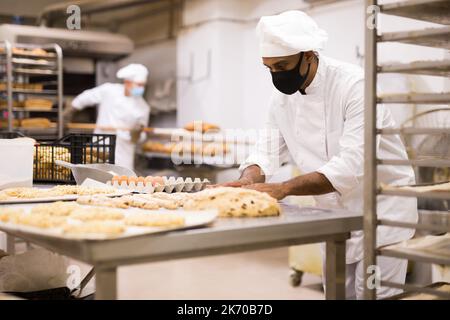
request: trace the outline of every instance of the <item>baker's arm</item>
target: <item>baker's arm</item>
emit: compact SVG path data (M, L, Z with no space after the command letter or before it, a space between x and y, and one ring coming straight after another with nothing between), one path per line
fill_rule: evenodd
M100 86L95 88L86 90L73 99L69 105L64 109L63 113L63 117L65 124L71 121L75 112L83 109L89 106L99 104L102 99L102 86Z
M76 97L74 99L72 102L72 108L76 109L77 110L81 110L89 106L95 105L100 103L102 100L102 95L103 87L104 85L90 89L84 91Z
M287 196L292 195L300 196L303 195L320 195L336 191L330 181L322 174L317 172L313 172L299 176L281 183L257 183L244 185L244 188L251 189L267 193L277 199L282 199Z
M238 180L225 183L215 186L234 187L242 187L248 185L259 183L264 183L265 181L265 176L263 172L259 166L257 165L250 165L250 166L244 169L239 179Z
M337 191L341 195L345 194L351 191L362 182L364 167L364 102L364 98L363 81L358 81L349 88L348 92L345 93L345 117L343 129L343 133L339 140L339 153L334 156L324 165L313 172L294 178L282 183L245 185L245 187L268 193L277 199L281 199L289 195L319 195Z

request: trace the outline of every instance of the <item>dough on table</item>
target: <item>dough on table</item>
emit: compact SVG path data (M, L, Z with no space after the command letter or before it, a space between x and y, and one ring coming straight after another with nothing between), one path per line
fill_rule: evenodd
M95 195L91 196L81 196L77 199L77 203L86 205L99 206L107 207L116 208L126 209L130 207L130 201L126 199L128 198L122 197L113 198L102 195Z
M158 192L151 194L151 197L154 198L175 202L178 208L183 206L185 201L186 201L190 198L191 194L184 192L167 193L165 192Z
M100 207L94 207L88 208L80 207L72 212L69 217L71 218L83 221L92 221L115 220L120 220L124 218L124 214L120 210Z
M220 217L254 217L275 216L279 215L281 210L277 200L265 193L249 189L226 187L218 187L204 190L200 192L192 194L191 198L184 203L184 209L189 210L199 210L218 209Z
M5 207L7 208L1 208L0 211L0 222L8 222L13 218L24 213L24 211L23 209L15 208L9 208Z
M79 224L65 224L62 231L66 234L81 236L96 235L112 236L116 236L124 233L126 228L123 224L105 221L99 222L101 221L92 221Z
M62 226L66 221L66 217L57 216L53 216L29 214L18 214L14 215L10 218L10 222L17 224L30 226L40 228L53 228Z
M75 186L71 185L59 185L61 186L56 186L50 189L49 191L51 194L56 196L61 195L84 195L105 194L112 194L116 193L116 189L111 187L102 188L96 187Z
M10 188L3 190L3 193L10 197L11 198L21 198L30 199L34 198L45 197L46 195L46 190L29 187L19 187L17 188Z
M184 218L179 215L160 213L135 213L128 215L125 219L125 224L131 226L136 226L157 227L167 227L184 226L185 222Z
M79 208L79 204L78 206L75 202L68 202L58 201L53 203L45 204L40 204L36 206L31 209L31 214L37 214L53 216L69 216L75 209Z
M178 208L176 201L157 198L155 196L154 198L152 194L137 194L132 196L136 200L135 203L140 205L144 203L144 207L140 207L138 206L136 207L148 209L145 206L150 207L157 206L157 208L155 209L163 208L165 209L174 210ZM144 202L142 202L143 199Z

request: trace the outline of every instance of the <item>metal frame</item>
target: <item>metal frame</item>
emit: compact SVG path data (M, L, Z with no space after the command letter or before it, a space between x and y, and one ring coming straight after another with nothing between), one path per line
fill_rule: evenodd
M236 219L219 219L209 226L201 228L107 240L78 240L34 234L23 231L3 230L60 254L68 256L91 265L96 269L96 299L117 299L117 267L142 263L242 252L311 243L326 242L326 252L325 279L327 299L345 299L345 246L351 232L362 229L362 214L339 209L333 210L282 204L282 215L275 217L267 217L263 219L242 218Z
M55 52L54 54L50 54L47 56L39 56L14 54L12 49L13 45L9 41L4 40L6 62L7 98L8 118L8 131L13 131L13 125L14 111L18 111L13 106L13 93L40 95L56 95L58 107L57 105L58 118L57 133L58 138L62 138L63 134L63 55L61 47L56 44L36 45L17 43L14 44L15 47L24 48L34 48L49 49ZM53 75L56 77L57 89L55 90L32 91L23 89L13 89L13 73L28 75L38 74L47 75ZM16 56L23 57L39 58L42 59L50 58L55 61L56 71L46 72L39 73L31 70L27 70L22 67L15 67L14 61ZM56 112L53 110L38 110L41 112ZM54 132L54 129L48 129L49 133ZM42 132L44 130L39 128L38 132ZM29 110L23 109L24 112ZM50 63L46 62L48 66ZM37 110L30 110L33 111L39 111ZM44 63L42 66L45 67Z
M449 68L449 60L427 62L421 61L409 64L394 64L383 66L377 66L377 42L393 41L433 47L450 48L450 26L414 31L385 33L381 35L377 35L377 28L366 28L365 37L365 141L364 202L364 271L371 265L376 265L376 255L381 255L440 264L450 264L450 256L434 254L429 254L418 249L389 247L378 249L376 245L376 232L378 225L444 232L450 231L450 212L442 212L446 217L447 224L441 225L430 223L408 223L377 218L377 195L381 194L386 195L450 200L450 192L419 192L407 190L384 190L378 187L376 176L378 165L405 165L435 167L450 167L450 159L430 158L406 160L377 159L376 144L377 135L390 134L450 134L450 128L416 128L376 129L376 112L378 103L403 103L407 104L420 103L436 104L450 102L450 92L437 94L425 93L396 94L377 96L377 73L384 72L422 74L429 74L437 76L448 76ZM448 1L434 0L405 0L392 4L381 6L381 13L437 22L448 25L448 14L439 9L443 6L449 6ZM412 285L405 285L382 281L382 285L416 292L425 292L449 299L450 295L428 288L423 289ZM366 286L364 290L364 299L376 299L376 289L371 289ZM366 0L366 6L377 6L377 0ZM371 274L365 273L365 281L368 281Z

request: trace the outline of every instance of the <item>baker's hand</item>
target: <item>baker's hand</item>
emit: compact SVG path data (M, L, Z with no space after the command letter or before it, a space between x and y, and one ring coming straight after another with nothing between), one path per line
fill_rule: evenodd
M244 178L237 180L220 184L208 185L207 188L226 187L237 187L235 188L242 187L248 185L252 184L250 183L252 182L247 179Z
M137 143L140 137L143 127L144 126L140 126L135 128L130 131L131 139L132 143Z
M289 195L284 184L280 183L257 183L255 184L251 184L243 186L244 188L251 189L269 194L269 195L278 200L280 200L284 198Z

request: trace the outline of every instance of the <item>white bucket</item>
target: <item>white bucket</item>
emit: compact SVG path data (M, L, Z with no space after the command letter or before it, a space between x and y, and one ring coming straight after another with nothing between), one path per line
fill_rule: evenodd
M31 187L33 178L33 156L34 140L27 138L19 138L15 139L0 139L0 190L3 189L13 187Z

